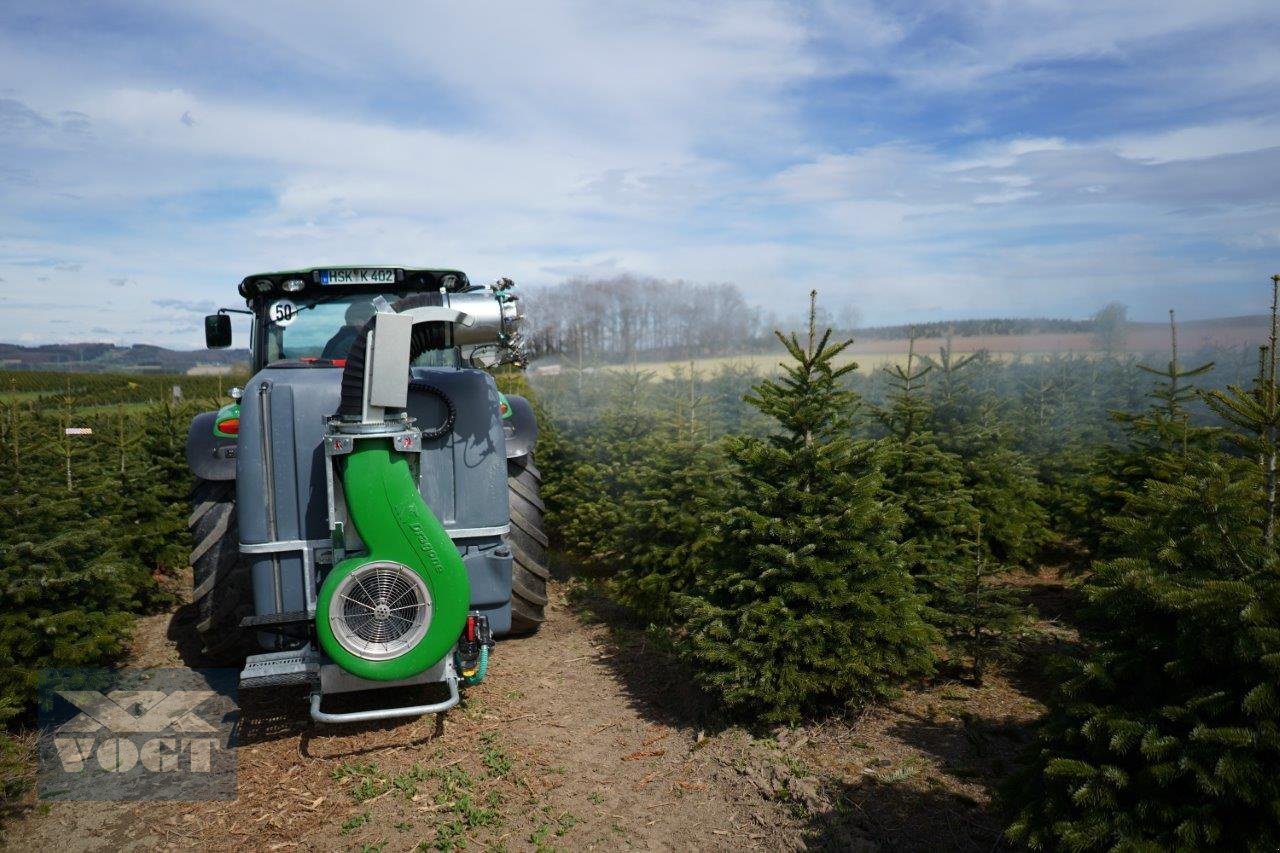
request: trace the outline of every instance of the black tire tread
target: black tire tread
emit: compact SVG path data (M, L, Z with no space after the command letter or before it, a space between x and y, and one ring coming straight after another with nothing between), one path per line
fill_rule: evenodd
M246 649L243 633L239 628L241 618L252 613L252 596L248 566L239 553L238 524L235 509L235 484L197 479L191 497L193 510L188 523L194 545L189 560L193 575L193 600L197 613L196 630L201 640L205 656L213 662L242 663Z
M547 583L551 576L547 558L548 539L544 530L545 506L540 498L541 476L530 455L519 459L508 460L508 478L511 528L507 541L513 553L512 586L512 634L526 634L536 632L545 619L545 608L548 602Z

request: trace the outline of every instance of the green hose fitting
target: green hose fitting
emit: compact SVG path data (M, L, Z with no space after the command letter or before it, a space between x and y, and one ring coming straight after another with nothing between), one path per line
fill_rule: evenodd
M317 599L316 630L321 649L340 667L358 677L380 681L393 681L415 676L441 661L451 652L465 623L471 596L465 565L444 527L422 500L405 455L392 452L390 439L357 439L354 451L345 458L342 479L349 516L369 554L344 559L326 576ZM336 637L333 622L343 620L342 609L347 603L334 601L335 593L344 578L372 563L392 563L407 567L424 582L429 596L426 631L414 645L396 656L373 660L349 650Z
M464 683L468 685L475 685L482 682L487 672L487 667L489 656L489 647L483 644L480 649L477 666L470 674L463 670L459 659L455 656L455 665Z

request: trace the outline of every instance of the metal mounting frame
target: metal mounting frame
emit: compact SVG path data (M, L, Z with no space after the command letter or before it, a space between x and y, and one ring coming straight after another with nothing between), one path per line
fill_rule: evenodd
M324 693L319 685L313 687L310 697L310 716L313 721L320 723L353 723L375 721L408 717L415 717L444 712L456 706L460 700L459 679L453 663L452 651L444 660L444 678L439 681L421 683L444 683L448 686L449 696L440 702L420 705L373 709L365 711L331 713L322 711L321 705Z

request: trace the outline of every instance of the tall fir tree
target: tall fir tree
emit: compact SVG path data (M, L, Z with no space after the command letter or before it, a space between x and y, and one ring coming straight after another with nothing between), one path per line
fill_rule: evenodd
M1117 540L1117 556L1098 564L1088 589L1088 654L1060 665L1061 686L1025 770L1010 783L1005 795L1016 812L1009 837L1034 849L1106 850L1209 849L1275 850L1280 842L1280 568L1271 532L1269 435L1274 414L1276 350L1268 347L1253 389L1231 388L1207 400L1228 421L1235 441L1259 452L1250 458L1195 442L1175 441L1176 453L1128 496L1112 525L1126 535ZM1165 412L1150 413L1142 427L1180 440L1183 423ZM1273 331L1280 280L1273 280Z
M990 389L979 391L970 378L977 371L989 370L991 362L980 353L959 357L949 343L917 373L921 376L936 368L940 377L934 401L921 400L918 404L928 414L921 427L930 431L941 449L962 460L962 479L969 501L978 512L983 532L982 548L994 565L1029 565L1051 536L1042 488L1031 460L1017 448L1017 433L1006 404ZM893 377L900 385L907 377ZM970 522L964 531L974 529Z
M718 526L719 552L710 556L697 585L675 599L684 624L676 642L699 682L720 698L729 710L775 722L795 720L820 708L836 705L855 706L891 693L900 680L929 673L934 665L929 646L933 638L894 539L902 520L898 510L884 500L875 444L852 439L851 419L858 400L840 382L856 365L835 366L835 360L851 343L830 343L831 331L817 335L813 293L807 343L777 333L790 356L781 379L759 382L748 401L777 424L768 439L736 435L725 442L738 504L725 511Z
M964 425L975 398L963 369L980 362L980 354L957 356L948 341L935 360L916 367L914 333L909 342L907 361L885 369L891 389L886 407L877 413L889 432L882 442L885 492L903 511L906 521L901 533L903 556L926 603L925 615L946 640L956 666L967 666L975 681L981 684L988 663L1005 655L1026 620L1026 610L1017 605L1008 589L997 581L1008 568L990 556L982 534L982 513L965 478L972 473L960 456L939 448L932 429ZM936 371L939 380L933 396L928 395L927 377Z
M68 410L51 413L19 412L10 440L28 444L18 456L5 455L5 487L0 499L0 602L0 697L24 706L33 697L39 668L100 665L113 659L122 652L144 593L153 586L148 570L124 549L119 526L111 511L118 488L102 469L102 457L69 444L67 434Z
M973 680L978 686L983 684L989 665L1012 657L1016 642L1028 623L1028 608L1020 603L1008 585L1000 582L1009 569L990 560L983 549L981 522L977 521L971 541L965 549L958 567L952 572L945 587L940 588L936 607L949 616L944 629L948 644L968 665Z

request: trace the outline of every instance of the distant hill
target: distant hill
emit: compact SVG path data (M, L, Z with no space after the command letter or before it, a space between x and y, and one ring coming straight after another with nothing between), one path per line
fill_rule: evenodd
M983 349L1006 353L1089 352L1098 349L1091 321L1024 320L971 320L952 323L915 324L916 351L933 352L950 337L955 351L964 353ZM1179 346L1184 355L1201 349L1255 346L1265 343L1269 335L1269 317L1260 315L1177 322ZM884 353L907 352L909 325L854 331L852 353ZM1168 323L1130 322L1127 327L1123 349L1136 353L1166 353L1171 343Z
M101 342L79 342L81 343L51 344L30 347L16 344L0 343L0 368L11 370L30 370L78 372L173 373L199 372L210 373L238 368L247 370L249 359L248 349L204 350L185 351L144 344L123 347Z

